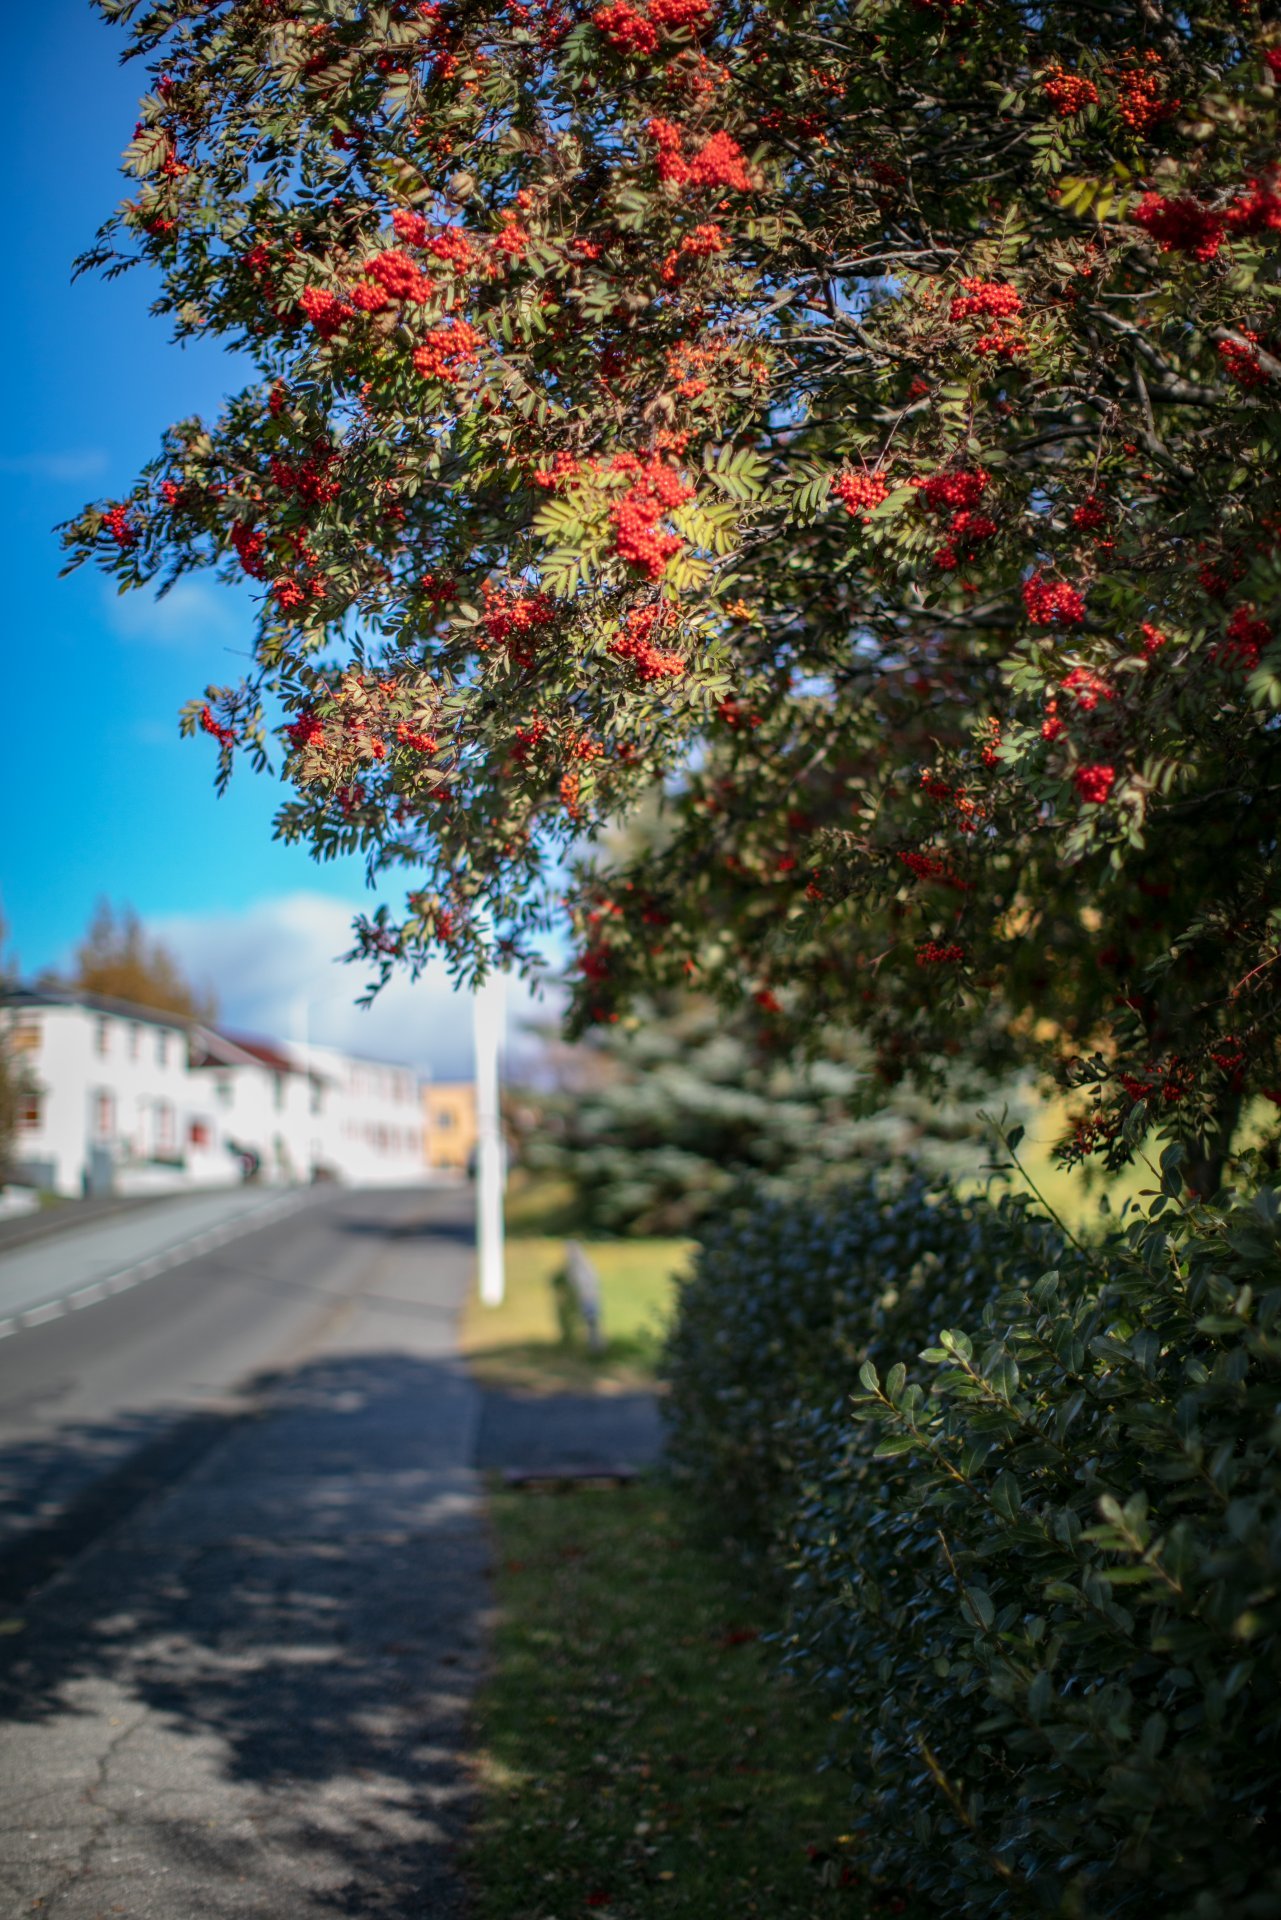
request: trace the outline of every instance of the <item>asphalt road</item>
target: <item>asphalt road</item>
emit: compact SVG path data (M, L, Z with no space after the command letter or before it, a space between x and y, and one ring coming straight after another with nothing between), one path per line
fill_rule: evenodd
M469 1193L321 1193L265 1224L242 1221L237 1238L0 1340L0 1914L148 1920L314 1920L336 1914L446 1920L459 1901L452 1851L468 1801L461 1732L485 1637L487 1549L475 1477L478 1398L455 1357L454 1322L472 1267Z

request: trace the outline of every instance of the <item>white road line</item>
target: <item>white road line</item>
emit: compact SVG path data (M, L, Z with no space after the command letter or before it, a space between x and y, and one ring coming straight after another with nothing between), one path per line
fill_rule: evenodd
M130 1267L85 1285L71 1294L36 1305L0 1321L0 1339L46 1323L64 1315L130 1289L144 1281L171 1270L250 1231L284 1217L300 1208L312 1194L305 1188L214 1229L206 1231Z

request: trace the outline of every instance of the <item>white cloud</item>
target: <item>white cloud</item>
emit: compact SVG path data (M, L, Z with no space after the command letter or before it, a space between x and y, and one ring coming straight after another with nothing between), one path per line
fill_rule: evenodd
M101 449L81 449L60 453L46 452L0 457L0 471L33 479L58 483L87 482L104 471L108 465L107 454Z
M375 1058L404 1063L442 1080L470 1077L472 1067L470 997L453 990L442 966L433 965L415 982L397 975L367 1010L355 1004L369 977L359 964L344 965L339 957L351 947L352 906L317 893L297 892L235 912L170 916L149 921L149 928L178 954L190 976L217 993L222 1027L266 1037L331 1045ZM522 1030L532 1021L547 1023L556 1017L554 997L536 1000L525 983L511 982L508 997L509 1062L513 1068L537 1047Z
M229 588L182 578L162 597L135 592L118 595L109 591L104 596L107 616L114 630L127 640L155 645L196 649L219 645L248 655L253 641L252 614L244 598Z

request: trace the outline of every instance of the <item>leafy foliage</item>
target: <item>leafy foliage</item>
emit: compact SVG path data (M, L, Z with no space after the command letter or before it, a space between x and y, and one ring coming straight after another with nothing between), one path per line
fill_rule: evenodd
M997 1277L1059 1252L1056 1235L1021 1208L994 1209L983 1201L964 1202L924 1178L881 1170L818 1201L813 1195L736 1208L707 1223L693 1272L685 1284L665 1357L673 1461L708 1502L731 1510L740 1537L759 1552L777 1544L791 1524L797 1498L795 1417L814 1407L840 1418L859 1369L869 1358L885 1365L951 1319L978 1317Z
M1183 1206L1176 1149L1150 1213L1107 1249L1082 1253L1018 1214L975 1205L964 1228L952 1203L906 1207L868 1187L851 1207L844 1270L803 1213L744 1218L708 1249L672 1349L679 1449L710 1495L747 1497L783 1544L794 1596L788 1658L833 1696L855 1796L882 1870L905 1874L944 1910L969 1914L1111 1916L1141 1910L1181 1920L1243 1920L1275 1911L1281 1893L1277 1793L1281 1612L1278 1607L1281 1204L1271 1190L1227 1210ZM734 1364L755 1334L764 1385L750 1406L758 1368ZM736 1254L737 1298L725 1277Z
M134 192L86 260L109 271L148 258L178 335L217 334L243 350L258 375L215 422L179 422L127 500L90 507L67 530L73 563L93 556L128 587L205 566L261 583L255 668L242 687L209 689L184 723L215 738L224 780L236 753L284 758L283 836L413 873L404 909L362 922L357 949L384 972L443 948L463 975L485 964L487 923L505 957L527 962L565 894L561 857L595 825L661 790L673 831L625 872L579 870L567 896L582 955L578 1021L605 1020L639 988L693 983L740 1007L768 991L780 1031L855 1015L892 1073L928 1073L958 1047L988 1048L1004 1008L1020 1041L1089 1091L1074 1147L1122 1159L1153 1116L1198 1142L1229 1137L1242 1096L1279 1087L1274 795L1278 786L1278 113L1281 46L1252 3L1102 8L1090 0L612 0L386 0L100 2L154 72L125 161Z

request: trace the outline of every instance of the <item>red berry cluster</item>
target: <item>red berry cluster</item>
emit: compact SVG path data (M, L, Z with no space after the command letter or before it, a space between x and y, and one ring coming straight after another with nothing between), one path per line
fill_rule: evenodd
M335 336L353 315L354 309L327 290L317 287L309 287L303 291L299 303L302 313L310 322L322 339L329 339Z
M1094 531L1106 526L1108 517L1106 504L1097 494L1092 494L1074 508L1071 517L1071 526L1080 531Z
M549 724L535 713L528 725L516 728L510 757L516 764L523 764L550 733Z
M999 532L998 523L988 515L973 510L986 491L990 477L984 468L942 471L918 483L919 498L928 511L952 514L945 541L932 556L936 565L947 572L960 565L960 557Z
M536 469L532 476L533 484L541 489L553 491L572 482L578 475L580 462L566 451L559 451L551 462Z
M453 577L440 575L431 570L423 574L419 582L419 588L430 602L437 607L446 604L456 598L458 590L457 583Z
M1232 340L1217 342L1217 352L1230 378L1247 390L1267 384L1269 377L1252 345L1248 346ZM1238 328L1245 340L1257 345L1259 338L1257 333L1249 329Z
M1265 184L1255 178L1222 212L1206 206L1190 195L1169 199L1156 192L1146 192L1131 218L1153 237L1163 252L1174 251L1186 253L1204 265L1215 258L1226 235L1244 237L1281 231L1281 195L1277 194L1275 181Z
M990 516L965 509L957 513L950 523L947 540L934 553L934 564L945 571L953 570L960 564L961 556L971 556L976 547L997 534L998 524Z
M961 283L965 293L952 298L949 317L954 321L982 317L1008 319L1022 313L1022 302L1015 288L1007 283L988 281L978 278L966 278Z
M1068 73L1056 65L1049 68L1042 77L1042 90L1056 110L1060 118L1070 118L1083 111L1086 107L1097 103L1099 98L1098 89L1094 82L1083 76Z
M1244 236L1281 232L1281 196L1277 191L1277 181L1275 176L1268 184L1252 178L1247 184L1247 190L1236 197L1227 208L1224 217L1229 230L1235 234Z
M664 624L664 611L658 604L634 609L625 619L625 631L610 641L609 652L634 666L640 681L650 682L684 675L687 662L679 652L658 647L653 636Z
M1115 690L1099 675L1086 667L1078 667L1071 670L1063 682L1063 691L1074 696L1079 708L1090 713L1097 708L1100 699L1111 703L1115 698Z
M1149 49L1141 66L1132 59L1118 76L1118 113L1121 121L1133 132L1142 137L1162 121L1172 116L1182 104L1180 100L1165 96L1165 76L1155 70L1162 64L1158 54Z
M647 58L657 50L661 35L686 27L696 30L708 22L709 9L704 0L651 0L646 11L641 11L624 0L611 0L610 4L598 7L591 15L591 22L619 53Z
M1108 800L1116 779L1115 769L1109 764L1098 763L1078 768L1073 775L1073 783L1080 798L1085 804L1102 805Z
M331 477L330 469L341 457L335 450L327 449L320 454L295 465L272 455L269 463L272 480L281 491L295 495L306 505L322 505L334 500L341 490L339 481Z
M486 581L482 588L484 607L482 623L490 641L495 645L505 647L516 665L531 665L533 658L534 636L555 619L555 602L543 593L517 593Z
M886 481L877 474L848 472L832 477L831 490L843 503L848 514L856 518L863 518L888 497L890 489Z
M265 534L245 521L238 521L233 524L230 537L244 572L252 578L265 579L265 563L264 558Z
M393 227L398 237L407 244L423 249L440 262L451 265L456 273L463 274L475 265L476 255L471 239L461 228L449 226L433 229L423 215L399 208L393 215ZM386 285L389 292L394 290L383 277L389 269L376 270L376 263L370 263L365 269ZM377 257L380 262L406 261L406 256L394 253L387 253ZM391 272L412 284L402 269L391 268ZM419 271L412 261L406 262L412 273Z
M307 708L297 719L286 726L285 730L293 750L298 751L323 746L325 742L325 732L323 724L313 710Z
M678 280L681 259L695 259L709 257L727 250L729 242L722 230L713 223L703 223L682 238L679 247L669 251L664 260L660 276L665 283L672 284Z
M138 531L129 521L127 508L122 505L117 505L106 512L103 517L104 527L122 550L127 550L136 545L139 537Z
M473 325L465 320L455 318L443 322L430 329L412 355L414 367L425 380L457 381L477 360L484 337Z
M1170 199L1156 192L1147 192L1131 216L1157 243L1162 252L1175 251L1185 253L1204 264L1216 257L1225 232L1224 217L1188 195Z
M401 722L396 724L394 731L397 742L415 751L427 754L434 754L437 750L439 743L436 736L415 728L409 722Z
M921 967L955 965L964 961L965 953L964 947L957 943L942 945L930 939L917 946L915 957L916 966Z
M615 457L612 468L634 474L633 482L624 496L609 509L614 526L614 551L629 564L636 567L652 580L658 580L683 544L678 535L661 530L662 517L694 497L694 488L683 481L677 468L660 457L646 459L624 454Z
M915 878L924 882L936 882L960 891L969 891L967 884L951 872L943 860L921 851L899 851L896 858Z
M1248 674L1256 669L1263 651L1273 640L1273 630L1267 621L1257 616L1254 606L1247 603L1235 608L1228 622L1226 642L1215 649L1214 657L1219 663L1238 667Z
M973 509L986 491L990 478L987 470L977 467L940 472L919 483L919 492L923 504L932 512L954 512Z
M660 179L676 184L708 189L715 188L747 192L754 186L741 147L726 131L719 131L710 135L690 158L683 156L684 133L681 127L664 118L652 118L646 124L646 130L658 147L657 167Z
M1032 624L1039 626L1072 626L1081 624L1085 616L1085 602L1079 590L1065 583L1047 581L1038 569L1023 583L1022 596L1027 614Z
M386 250L365 263L365 271L369 281L376 283L371 294L359 299L362 289L356 289L357 304L376 310L384 295L397 302L422 305L430 302L434 291L432 283L416 262L402 250Z
M201 710L200 723L203 730L217 739L221 747L229 747L234 743L235 733L233 728L218 721L213 714L209 705L204 705Z

